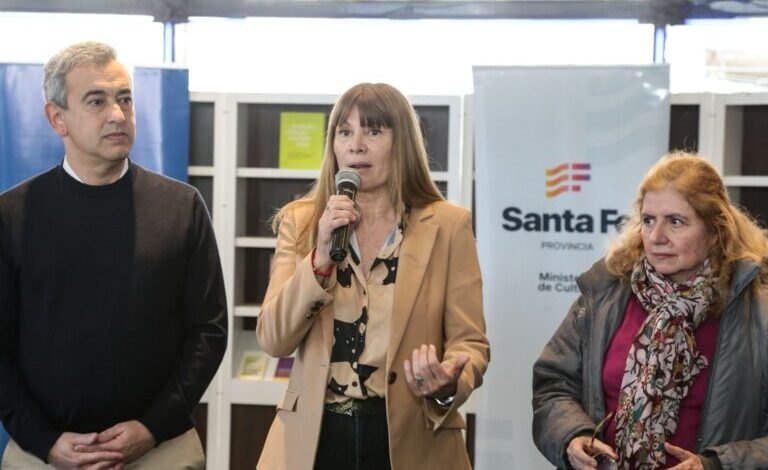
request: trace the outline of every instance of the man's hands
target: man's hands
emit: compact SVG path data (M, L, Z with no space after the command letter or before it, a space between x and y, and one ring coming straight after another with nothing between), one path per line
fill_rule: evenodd
M99 452L111 452L123 454L123 463L129 463L141 457L152 449L155 445L154 437L144 425L138 421L134 420L116 424L110 428L98 434L97 442L93 443L85 443L75 445L75 451L88 453Z
M48 460L51 465L60 470L80 469L85 470L104 470L111 469L120 470L123 466L122 462L124 457L122 453L114 451L100 450L89 452L76 451L77 446L92 446L98 442L98 433L83 434L63 432L49 452Z
M125 464L135 461L151 450L155 445L154 438L146 427L138 421L134 420L119 423L100 433L79 434L64 432L51 449L48 458L50 464L60 470L122 470Z

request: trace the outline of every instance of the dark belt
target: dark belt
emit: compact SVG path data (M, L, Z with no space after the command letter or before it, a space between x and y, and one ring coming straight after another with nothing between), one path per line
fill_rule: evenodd
M329 403L324 405L325 411L350 416L363 416L383 414L386 413L386 403L384 398L378 397L373 397L366 399L351 399L341 402Z

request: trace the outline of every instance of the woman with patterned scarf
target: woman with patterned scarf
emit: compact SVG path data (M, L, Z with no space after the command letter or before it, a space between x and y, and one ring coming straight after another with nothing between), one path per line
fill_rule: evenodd
M618 238L609 246L606 257L577 279L581 294L533 367L533 437L538 448L557 468L642 470L665 469L768 469L768 236L747 215L732 205L722 180L710 164L695 155L676 153L662 159L648 172L640 186L633 217L624 225Z

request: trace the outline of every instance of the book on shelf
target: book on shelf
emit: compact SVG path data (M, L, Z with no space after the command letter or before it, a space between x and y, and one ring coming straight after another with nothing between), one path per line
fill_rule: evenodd
M285 111L280 113L279 148L279 167L285 169L320 169L325 137L325 114L316 112L293 112Z
M264 351L245 351L242 357L238 374L238 378L248 380L260 380L264 379L265 373L269 361L269 357Z
M277 364L274 375L274 380L288 380L294 361L294 357L281 357L277 359Z

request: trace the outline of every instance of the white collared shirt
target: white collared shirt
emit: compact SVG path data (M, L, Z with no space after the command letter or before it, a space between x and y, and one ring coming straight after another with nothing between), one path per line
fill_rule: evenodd
M67 156L65 155L63 163L63 168L67 174L73 178L78 182L83 183L82 179L76 174L74 170L68 162ZM129 161L127 157L124 161L123 168L119 177L118 180L122 178L128 171L129 167Z

